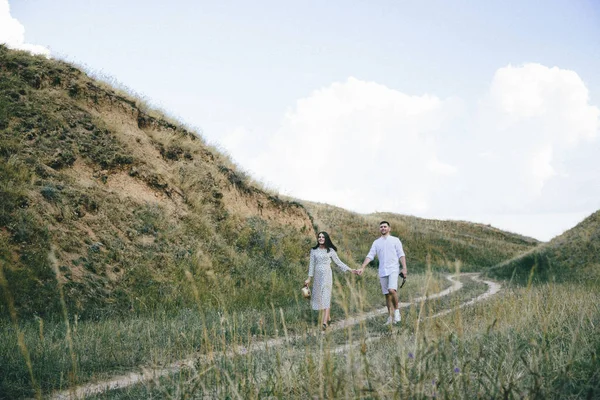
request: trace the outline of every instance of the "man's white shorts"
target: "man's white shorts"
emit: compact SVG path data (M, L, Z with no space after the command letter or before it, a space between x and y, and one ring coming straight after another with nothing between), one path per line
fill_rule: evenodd
M389 293L389 289L392 289L397 291L398 287L398 283L399 271L395 272L392 272L389 276L380 277L380 281L382 290L382 292L384 295Z

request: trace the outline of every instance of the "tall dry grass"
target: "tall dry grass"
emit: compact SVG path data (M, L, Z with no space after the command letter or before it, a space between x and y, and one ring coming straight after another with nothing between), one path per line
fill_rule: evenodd
M600 363L599 359L600 339L597 328L600 318L599 294L579 285L551 283L528 288L510 287L497 296L466 308L456 308L455 312L434 318L439 309L424 307L414 307L404 314L402 327L390 330L381 328L380 321L346 329L342 332L313 336L307 335L300 340L275 348L231 356L224 351L217 352L211 360L204 359L192 367L153 383L147 383L91 397L116 399L157 397L180 398L364 398L550 398L563 399L596 398L600 393ZM457 293L451 302L458 304L467 299Z
M153 312L121 318L102 319L97 321L78 319L74 314L61 319L18 320L16 324L0 326L0 357L3 361L0 377L0 391L10 398L31 397L38 386L45 395L53 390L66 389L89 381L106 379L143 367L157 368L196 355L201 362L215 363L226 353L237 347L250 348L252 343L285 337L295 338L291 343L299 344L306 340L313 341L320 325L318 313L311 312L307 301L299 298L299 290L288 294L291 302L285 306L274 306L274 299L261 297L260 293L254 293L265 303L264 307L254 310L238 310L234 302L224 299L219 310L208 310L198 292L197 305L174 312L157 309ZM384 305L374 274L370 273L365 279L347 275L338 279L332 309L333 322ZM414 276L405 288L413 296L424 295L424 277ZM437 284L430 289L435 290L446 285L439 276L431 280ZM29 354L29 364L24 363L23 350ZM198 285L193 280L188 280L191 290ZM22 337L20 352L15 337Z

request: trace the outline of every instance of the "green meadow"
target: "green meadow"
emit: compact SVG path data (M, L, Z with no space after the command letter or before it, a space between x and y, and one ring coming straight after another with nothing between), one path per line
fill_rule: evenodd
M598 211L570 230L546 243L484 225L460 221L440 221L387 213L363 215L325 204L285 198L256 182L217 149L206 143L198 133L146 104L143 100L70 64L0 47L0 398L79 398L79 392L90 398L130 399L149 398L541 398L596 398L600 396L600 298L600 215ZM308 270L308 255L318 230L329 231L343 261L354 269L363 262L382 219L388 220L406 250L410 278L400 292L403 320L399 326L384 327L383 302L374 261L362 277L334 272L333 325L324 333L319 328L319 318L299 292ZM467 273L501 284L500 292L481 299L490 287ZM448 276L463 286L445 296L434 296L453 285ZM111 382L121 382L116 390L102 388Z

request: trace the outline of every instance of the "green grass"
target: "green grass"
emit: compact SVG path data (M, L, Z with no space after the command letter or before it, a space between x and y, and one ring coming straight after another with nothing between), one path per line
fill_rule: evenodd
M195 354L218 353L251 340L262 340L283 335L284 331L289 335L306 335L319 327L317 312L311 312L309 303L294 293L288 296L288 303L281 308L271 304L259 310L232 311L204 311L201 303L191 309L183 309L175 313L163 310L156 310L152 314L134 315L96 321L69 318L70 340L75 361L74 365L68 350L67 328L64 320L46 320L41 318L18 322L18 329L23 334L25 345L30 355L33 375L44 393L90 381L104 379L145 366L167 365ZM361 278L349 275L337 280L332 314L336 320L384 305L377 278L371 270ZM34 396L34 388L27 372L27 367L16 343L16 326L2 325L0 329L0 355L4 362L0 366L0 389L12 397ZM413 297L425 294L425 276L414 275L406 286L406 291ZM431 277L432 290L447 286L447 282L440 277Z
M124 372L143 365L163 365L197 351L219 356L205 367L183 372L175 383L168 377L155 396L284 397L391 397L397 392L414 397L427 397L426 382L435 371L447 385L445 397L469 389L446 370L450 359L465 371L470 359L463 351L485 343L500 355L502 349L515 353L510 360L517 367L525 344L539 339L540 323L499 331L501 309L486 309L481 316L466 310L416 325L416 315L427 315L456 304L482 288L470 283L463 293L408 309L405 328L390 334L374 320L346 332L327 335L300 348L293 347L233 359L217 355L235 344L285 334L307 335L319 320L297 296L308 269L308 249L315 243L314 231L327 230L338 246L341 259L354 268L361 263L377 233L379 220L390 220L393 232L403 240L411 279L403 293L421 293L428 268L440 288L439 272L481 270L526 252L525 257L492 270L496 277L531 287L512 289L521 302L526 292L541 296L544 281L560 296L567 296L561 288L570 287L579 301L598 286L598 214L567 235L533 250L538 241L478 224L428 220L393 214L358 215L332 206L284 199L262 187L198 135L148 107L142 100L97 81L67 63L0 47L0 353L0 398L29 397ZM590 328L568 318L552 332L563 332L581 353L574 352L560 340L550 340L546 349L559 364L565 361L556 344L573 359L569 371L575 383L565 382L555 370L543 369L537 357L528 365L521 385L506 372L478 365L481 371L468 375L475 382L473 394L507 385L508 397L518 397L515 387L534 397L559 384L559 392L573 397L597 388L587 379L596 366L597 341L590 339ZM334 320L383 305L374 264L361 279L341 277L332 311ZM325 351L346 342L352 344L379 334L385 337L347 359ZM411 378L399 387L390 386L380 362ZM597 309L571 303L581 321L589 317L596 327ZM426 367L400 357L408 350L427 355ZM548 273L558 267L563 274Z
M552 398L561 399L594 398L600 394L600 337L596 328L600 322L600 299L598 293L573 284L547 284L529 288L511 287L496 297L442 317L421 321L418 326L415 318L407 320L404 327L383 335L367 327L352 330L348 340L355 344L337 353L338 345L333 335L320 335L312 343L290 346L233 357L217 357L210 363L204 362L154 383L147 383L93 397L122 399L147 398L202 398L206 397L261 398L271 396L279 398L335 398L356 397L379 398ZM368 340L376 332L378 341Z
M576 282L585 285L598 286L600 282L600 261L598 257L600 253L600 211L597 211L582 221L576 226L550 241L523 254L498 264L486 272L489 277L511 280L522 285L526 285L534 282L563 281Z
M380 221L386 220L391 223L392 235L400 237L405 250L409 270L424 272L429 264L439 272L453 272L458 268L462 271L479 271L483 268L490 267L531 249L539 244L536 240L507 232L485 225L459 221L449 221L431 220L389 213L377 213L366 215L350 212L341 208L324 204L302 201L312 218L317 230L327 230L337 242L360 263L368 252L373 241L379 236L378 227Z

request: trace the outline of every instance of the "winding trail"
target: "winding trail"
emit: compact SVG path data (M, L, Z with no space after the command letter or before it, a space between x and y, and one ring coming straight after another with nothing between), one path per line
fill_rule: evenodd
M420 321L436 318L446 315L456 310L476 303L477 302L482 301L498 293L502 286L497 282L480 279L479 274L477 273L464 273L460 276L467 276L477 282L484 282L488 287L487 291L480 295L467 301L462 303L456 307L445 310L442 311L424 318L419 318ZM338 346L329 352L336 354L345 353L351 348L363 344L360 342L356 343L346 344ZM455 291L456 282L451 275L446 278L450 280L455 284L444 291L428 297L426 299L431 299L441 297ZM374 337L369 337L364 340L364 344L375 342L381 339L381 336L372 336ZM407 307L412 303L402 303L401 307ZM385 308L383 313L387 313L387 308ZM462 283L460 283L460 288L462 288ZM444 292L449 291L448 293Z
M101 393L111 390L125 388L140 383L155 380L162 377L174 374L187 367L192 368L200 361L209 359L212 354L195 355L160 368L142 368L142 372L134 372L116 377L100 382L86 384L63 391L53 393L50 398L58 400L75 399L81 399L87 396ZM298 334L254 342L248 346L234 346L224 354L228 357L233 357L280 346L286 343L301 339L306 336ZM368 319L388 313L386 306L372 311L331 324L327 331L339 330L358 324ZM445 276L452 284L449 288L434 294L417 297L411 302L401 302L399 306L403 308L425 301L446 296L462 289L463 285L455 276ZM473 280L484 283L489 287L486 292L470 300L459 305L458 308L462 308L486 299L500 291L501 285L494 281L481 280L478 273L463 273L458 276L468 276ZM457 309L456 307L437 313L427 318L435 318L445 315ZM331 351L335 353L340 353L348 349L348 345L341 345ZM373 341L379 338L370 338L366 341Z

